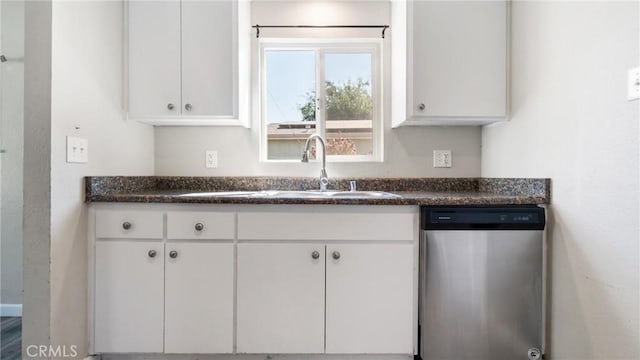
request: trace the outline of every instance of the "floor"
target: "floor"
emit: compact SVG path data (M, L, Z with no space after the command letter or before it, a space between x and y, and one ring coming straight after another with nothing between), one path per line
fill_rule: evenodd
M22 317L0 317L0 359L5 360L17 360L21 359L21 347Z

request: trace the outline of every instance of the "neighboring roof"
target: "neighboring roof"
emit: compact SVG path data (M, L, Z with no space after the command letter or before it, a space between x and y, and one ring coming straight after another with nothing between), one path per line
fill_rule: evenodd
M270 139L275 139L292 140L305 139L310 135L315 133L316 121L296 121L290 122L272 123L267 125L267 134ZM359 138L364 139L370 139L372 136L372 120L330 120L326 122L327 131L330 137L333 134L339 134L345 137L355 139Z

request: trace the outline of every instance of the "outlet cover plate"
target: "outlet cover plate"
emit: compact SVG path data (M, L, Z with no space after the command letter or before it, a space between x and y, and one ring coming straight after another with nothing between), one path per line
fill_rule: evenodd
M218 166L218 152L214 150L207 150L205 153L205 167L208 168L217 168Z
M436 168L448 168L452 167L452 157L451 150L434 150L433 153L433 167Z
M67 148L66 155L66 159L67 163L88 163L88 141L86 138L82 138L70 136L66 136L66 141Z

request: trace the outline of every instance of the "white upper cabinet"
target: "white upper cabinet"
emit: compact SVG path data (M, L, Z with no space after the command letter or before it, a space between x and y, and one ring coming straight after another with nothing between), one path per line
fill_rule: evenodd
M129 118L157 125L247 125L245 117L239 110L239 102L243 101L239 84L242 80L239 74L240 48L238 35L239 11L244 15L246 3L228 0L211 1L181 0L151 1L133 0L128 2L128 114Z
M506 120L508 113L508 57L509 5L507 1L396 1L392 6L393 30L393 94L402 94L393 99L393 126L408 125L480 125Z
M181 107L180 26L180 2L176 1L157 2L129 1L129 65L128 69L129 81L129 117L137 118L179 116Z
M233 14L233 1L186 1L182 0L182 84L183 114L201 116L213 115L218 116L232 116L234 112L234 65L237 61L234 42L235 36Z

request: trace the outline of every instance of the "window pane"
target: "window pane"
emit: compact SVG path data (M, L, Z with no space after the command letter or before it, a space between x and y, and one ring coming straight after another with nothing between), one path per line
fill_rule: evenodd
M373 151L373 128L372 67L372 53L326 53L325 58L325 90L327 155L371 155Z
M300 159L306 139L309 135L316 132L315 106L315 52L304 50L265 50L264 54L266 87L263 99L266 103L267 158L271 160L281 160Z

